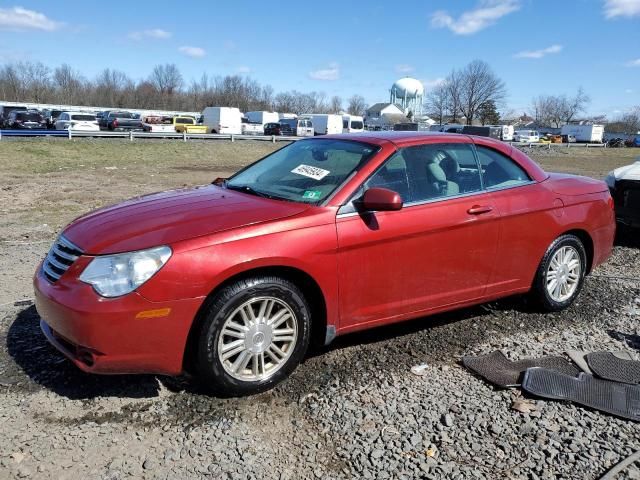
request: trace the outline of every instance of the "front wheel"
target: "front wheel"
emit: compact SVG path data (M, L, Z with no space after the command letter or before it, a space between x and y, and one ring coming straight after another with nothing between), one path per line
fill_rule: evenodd
M532 295L537 304L545 311L558 311L568 308L575 300L582 288L587 268L587 260L585 248L580 239L574 235L569 234L558 237L548 248L538 268L532 290Z
M201 383L212 392L227 396L237 396L255 394L273 387L288 376L303 359L309 344L311 319L308 305L301 291L291 282L283 278L270 276L260 276L239 281L226 287L217 294L208 305L198 339L196 370Z

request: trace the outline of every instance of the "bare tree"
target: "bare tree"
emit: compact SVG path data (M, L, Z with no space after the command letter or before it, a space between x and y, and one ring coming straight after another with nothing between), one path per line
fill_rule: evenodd
M447 83L442 84L437 86L427 95L425 107L430 116L437 118L439 124L443 124L445 115L446 115L450 106L451 102L449 89Z
M612 133L620 133L630 135L637 135L640 131L640 105L639 105L624 113L619 116L606 126L606 131Z
M569 97L566 95L543 95L533 98L532 105L536 122L542 125L558 128L574 120L576 115L585 111L590 101L590 98L580 86L575 96Z
M67 64L63 64L54 70L53 79L57 101L61 103L72 104L81 103L84 90L87 82L80 74L81 73L75 71Z
M461 75L457 70L453 70L446 79L445 84L447 91L447 98L449 103L448 107L448 111L451 117L451 123L457 123L460 112L462 81Z
M161 94L171 95L181 88L183 83L183 79L178 67L174 64L167 64L163 65L156 65L153 70L150 77L150 81Z
M330 113L337 114L341 112L342 110L342 101L341 97L337 96L333 96L330 101L329 112Z
M348 113L352 115L363 116L366 109L366 103L364 98L360 95L356 94L349 98L348 105Z
M492 101L496 104L500 103L506 98L506 88L504 82L496 76L486 62L479 60L474 60L463 69L459 74L460 86L458 94L460 112L465 116L467 125L472 125L473 121L476 116L481 105L488 101Z

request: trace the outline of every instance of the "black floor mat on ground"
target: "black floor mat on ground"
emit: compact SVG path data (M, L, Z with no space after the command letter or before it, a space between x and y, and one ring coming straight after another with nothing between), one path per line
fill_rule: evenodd
M543 368L531 368L525 372L522 385L523 390L540 397L550 399L566 400L620 417L640 422L640 386L625 384L599 379L583 372L577 378L555 371Z
M596 376L612 381L632 384L636 384L640 383L640 361L620 359L610 352L594 352L586 355L586 359L590 368Z
M520 385L524 373L528 368L537 367L542 367L559 371L568 375L575 376L581 371L571 363L562 357L554 357L552 356L539 358L525 359L512 362L500 351L494 351L492 353L475 357L463 357L462 362L465 367L476 373L491 383L501 387L515 387Z

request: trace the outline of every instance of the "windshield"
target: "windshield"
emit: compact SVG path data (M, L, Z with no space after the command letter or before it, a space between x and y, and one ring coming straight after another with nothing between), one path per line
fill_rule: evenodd
M356 121L352 120L351 123L351 128L354 129L363 129L364 127L363 122L361 121Z
M19 119L24 121L28 121L39 122L42 120L42 116L38 113L20 113L16 115L16 119Z
M377 152L377 147L353 141L312 139L295 142L268 156L234 175L226 184L228 188L267 197L314 204L320 203L345 181L347 177L372 157Z
M93 115L87 114L73 114L71 117L72 120L87 121L95 121L96 119L97 118Z

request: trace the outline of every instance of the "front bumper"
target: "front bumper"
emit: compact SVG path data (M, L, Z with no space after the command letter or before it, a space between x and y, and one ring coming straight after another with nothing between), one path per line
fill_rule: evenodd
M176 375L183 371L183 358L189 330L202 302L203 298L161 302L151 302L136 292L117 298L108 299L98 296L90 286L79 281L72 271L73 267L55 283L51 283L44 277L39 268L34 278L34 285L36 309L41 317L41 327L48 340L80 369L87 372L106 374L137 373L150 373Z

